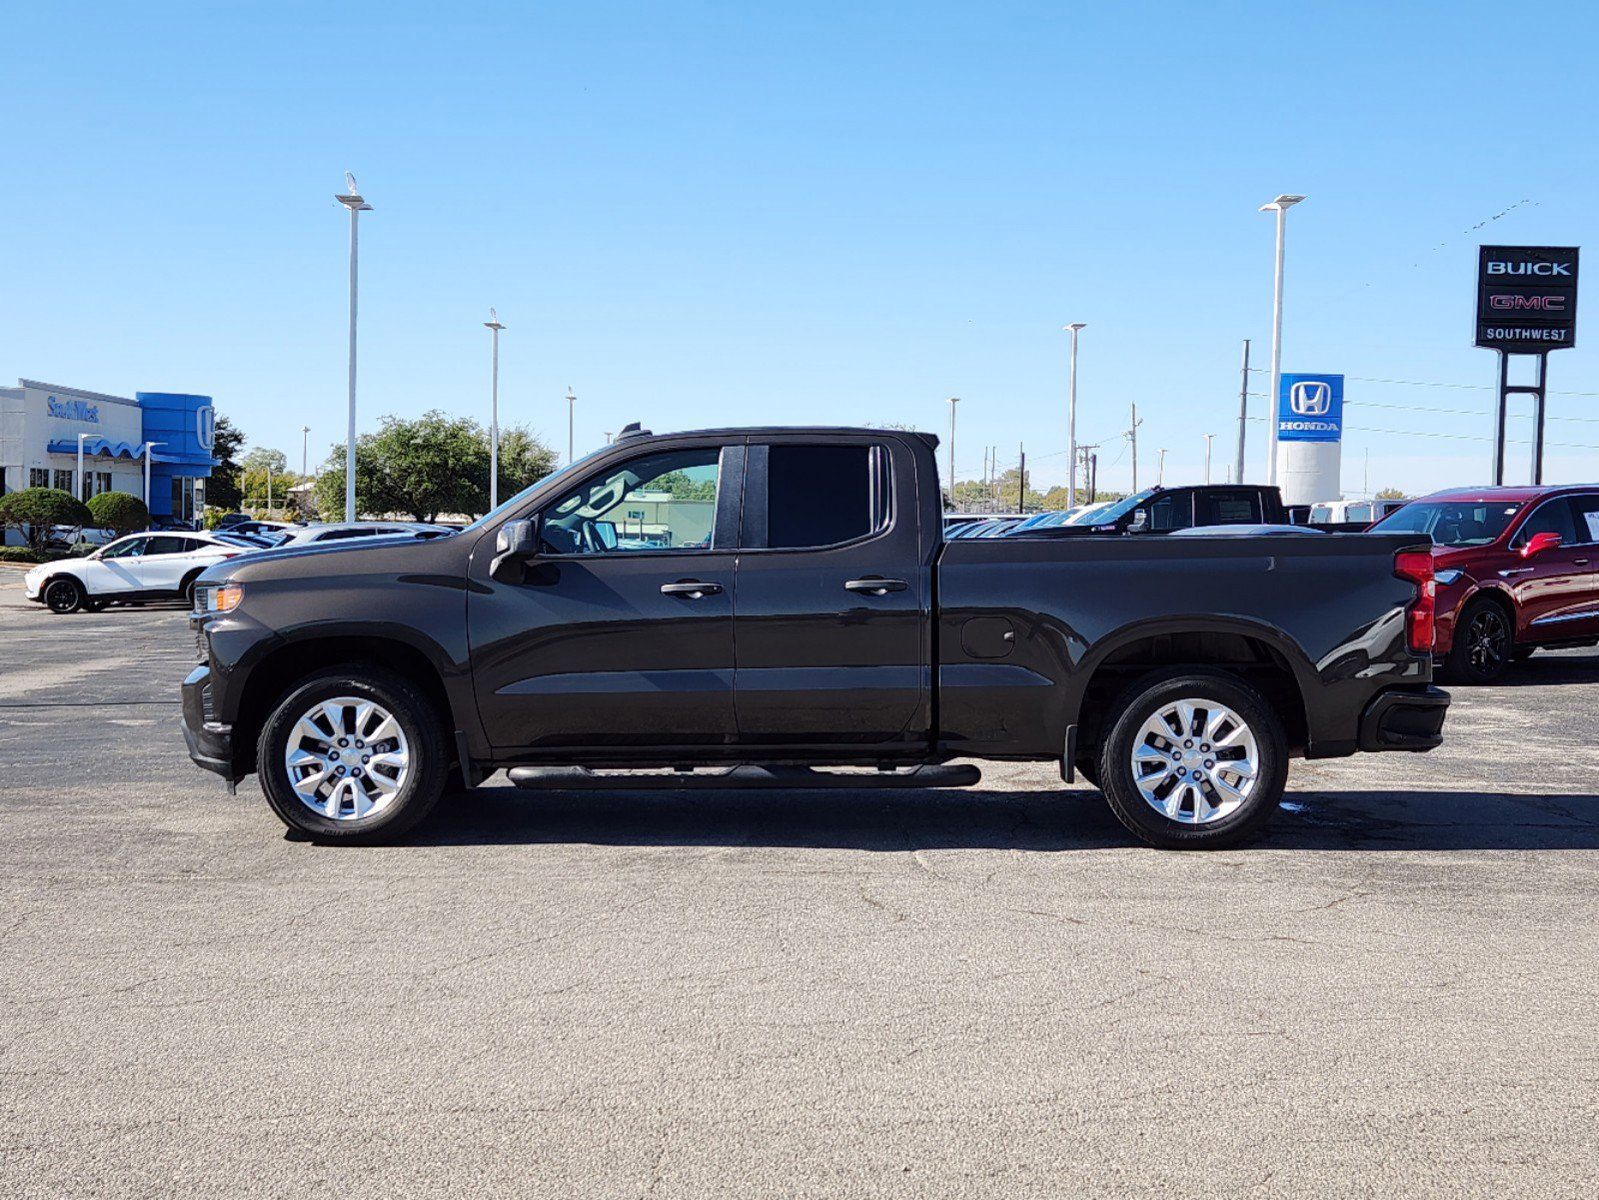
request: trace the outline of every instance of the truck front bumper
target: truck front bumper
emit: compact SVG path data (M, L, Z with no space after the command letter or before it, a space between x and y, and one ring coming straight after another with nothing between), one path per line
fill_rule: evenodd
M232 726L210 719L210 667L203 664L196 667L185 679L182 686L182 704L184 736L190 757L198 765L220 775L230 783L237 782L239 776L235 767Z
M1428 751L1441 744L1443 725L1451 699L1449 693L1433 686L1414 689L1396 688L1382 692L1369 703L1362 716L1359 731L1359 748L1363 751Z

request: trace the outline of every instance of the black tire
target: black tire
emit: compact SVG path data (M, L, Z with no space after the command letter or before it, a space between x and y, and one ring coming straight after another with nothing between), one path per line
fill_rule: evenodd
M1514 662L1523 662L1531 658L1538 648L1535 646L1519 646L1513 649L1511 657Z
M186 606L192 610L195 603L195 586L200 572L196 571L183 580L181 587L181 596Z
M1511 620L1501 604L1484 596L1467 604L1456 624L1454 641L1440 673L1446 681L1461 684L1487 684L1497 681L1506 673L1512 660L1514 634Z
M45 587L44 600L47 607L54 613L62 615L78 611L85 606L87 596L82 586L76 579L69 576L63 576L51 580Z
M106 601L89 598L85 600L83 607L85 612L96 613L102 611L106 606Z
M1222 849L1236 846L1262 834L1280 802L1287 779L1288 747L1283 728L1267 699L1243 680L1225 671L1199 669L1146 677L1131 687L1113 707L1099 755L1100 786L1115 816L1133 833L1148 844L1165 849ZM1146 722L1180 700L1208 701L1232 709L1255 739L1258 761L1254 786L1231 811L1204 822L1186 822L1158 812L1138 789L1131 757ZM1193 754L1203 766L1223 758L1196 737L1173 743L1177 754ZM1198 797L1178 805L1192 814L1205 796L1233 804L1212 781L1200 784ZM1198 759L1201 744L1215 757ZM1191 750L1183 748L1189 739L1197 743Z
M263 791L274 812L292 830L324 844L366 844L399 840L428 815L443 793L451 762L441 716L425 695L409 679L377 666L353 664L325 669L298 683L279 701L263 727L257 743L257 767ZM284 760L288 740L302 716L320 702L344 696L373 700L392 714L406 741L411 759L408 778L382 807L365 817L336 819L313 810L293 789Z

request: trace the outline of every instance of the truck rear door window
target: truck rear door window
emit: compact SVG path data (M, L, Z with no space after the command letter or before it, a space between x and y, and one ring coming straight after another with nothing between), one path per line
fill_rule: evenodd
M1262 520L1257 496L1249 494L1203 496L1198 496L1200 508L1209 512L1203 512L1197 523L1201 525L1222 524L1257 524Z
M766 539L754 543L774 549L820 548L851 541L877 531L886 520L886 476L879 447L864 445L777 445L767 447Z

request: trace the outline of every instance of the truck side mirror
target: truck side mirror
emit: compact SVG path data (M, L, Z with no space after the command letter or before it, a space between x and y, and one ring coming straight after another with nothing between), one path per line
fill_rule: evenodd
M539 524L536 518L509 521L499 529L496 540L496 554L490 565L490 577L503 582L520 580L522 573L522 564L536 555L539 541Z
M1521 557L1526 559L1561 546L1561 539L1558 533L1550 531L1544 531L1532 535L1520 551Z

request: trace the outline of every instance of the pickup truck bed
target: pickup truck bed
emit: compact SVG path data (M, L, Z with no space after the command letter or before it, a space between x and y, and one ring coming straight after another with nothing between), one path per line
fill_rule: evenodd
M1282 792L1289 758L1436 746L1448 696L1431 687L1430 557L1408 537L1215 537L1118 536L944 541L933 437L863 429L757 429L628 436L533 487L456 535L433 540L274 551L246 556L202 576L194 622L202 661L184 683L185 731L195 761L231 781L257 771L272 808L291 826L325 841L395 837L423 817L453 779L468 786L495 769L696 768L750 763L773 788L799 777L785 767L867 766L896 771L962 758L1054 761L1099 783L1129 830L1159 846L1224 846L1259 834ZM512 780L560 781L561 772L521 770Z

